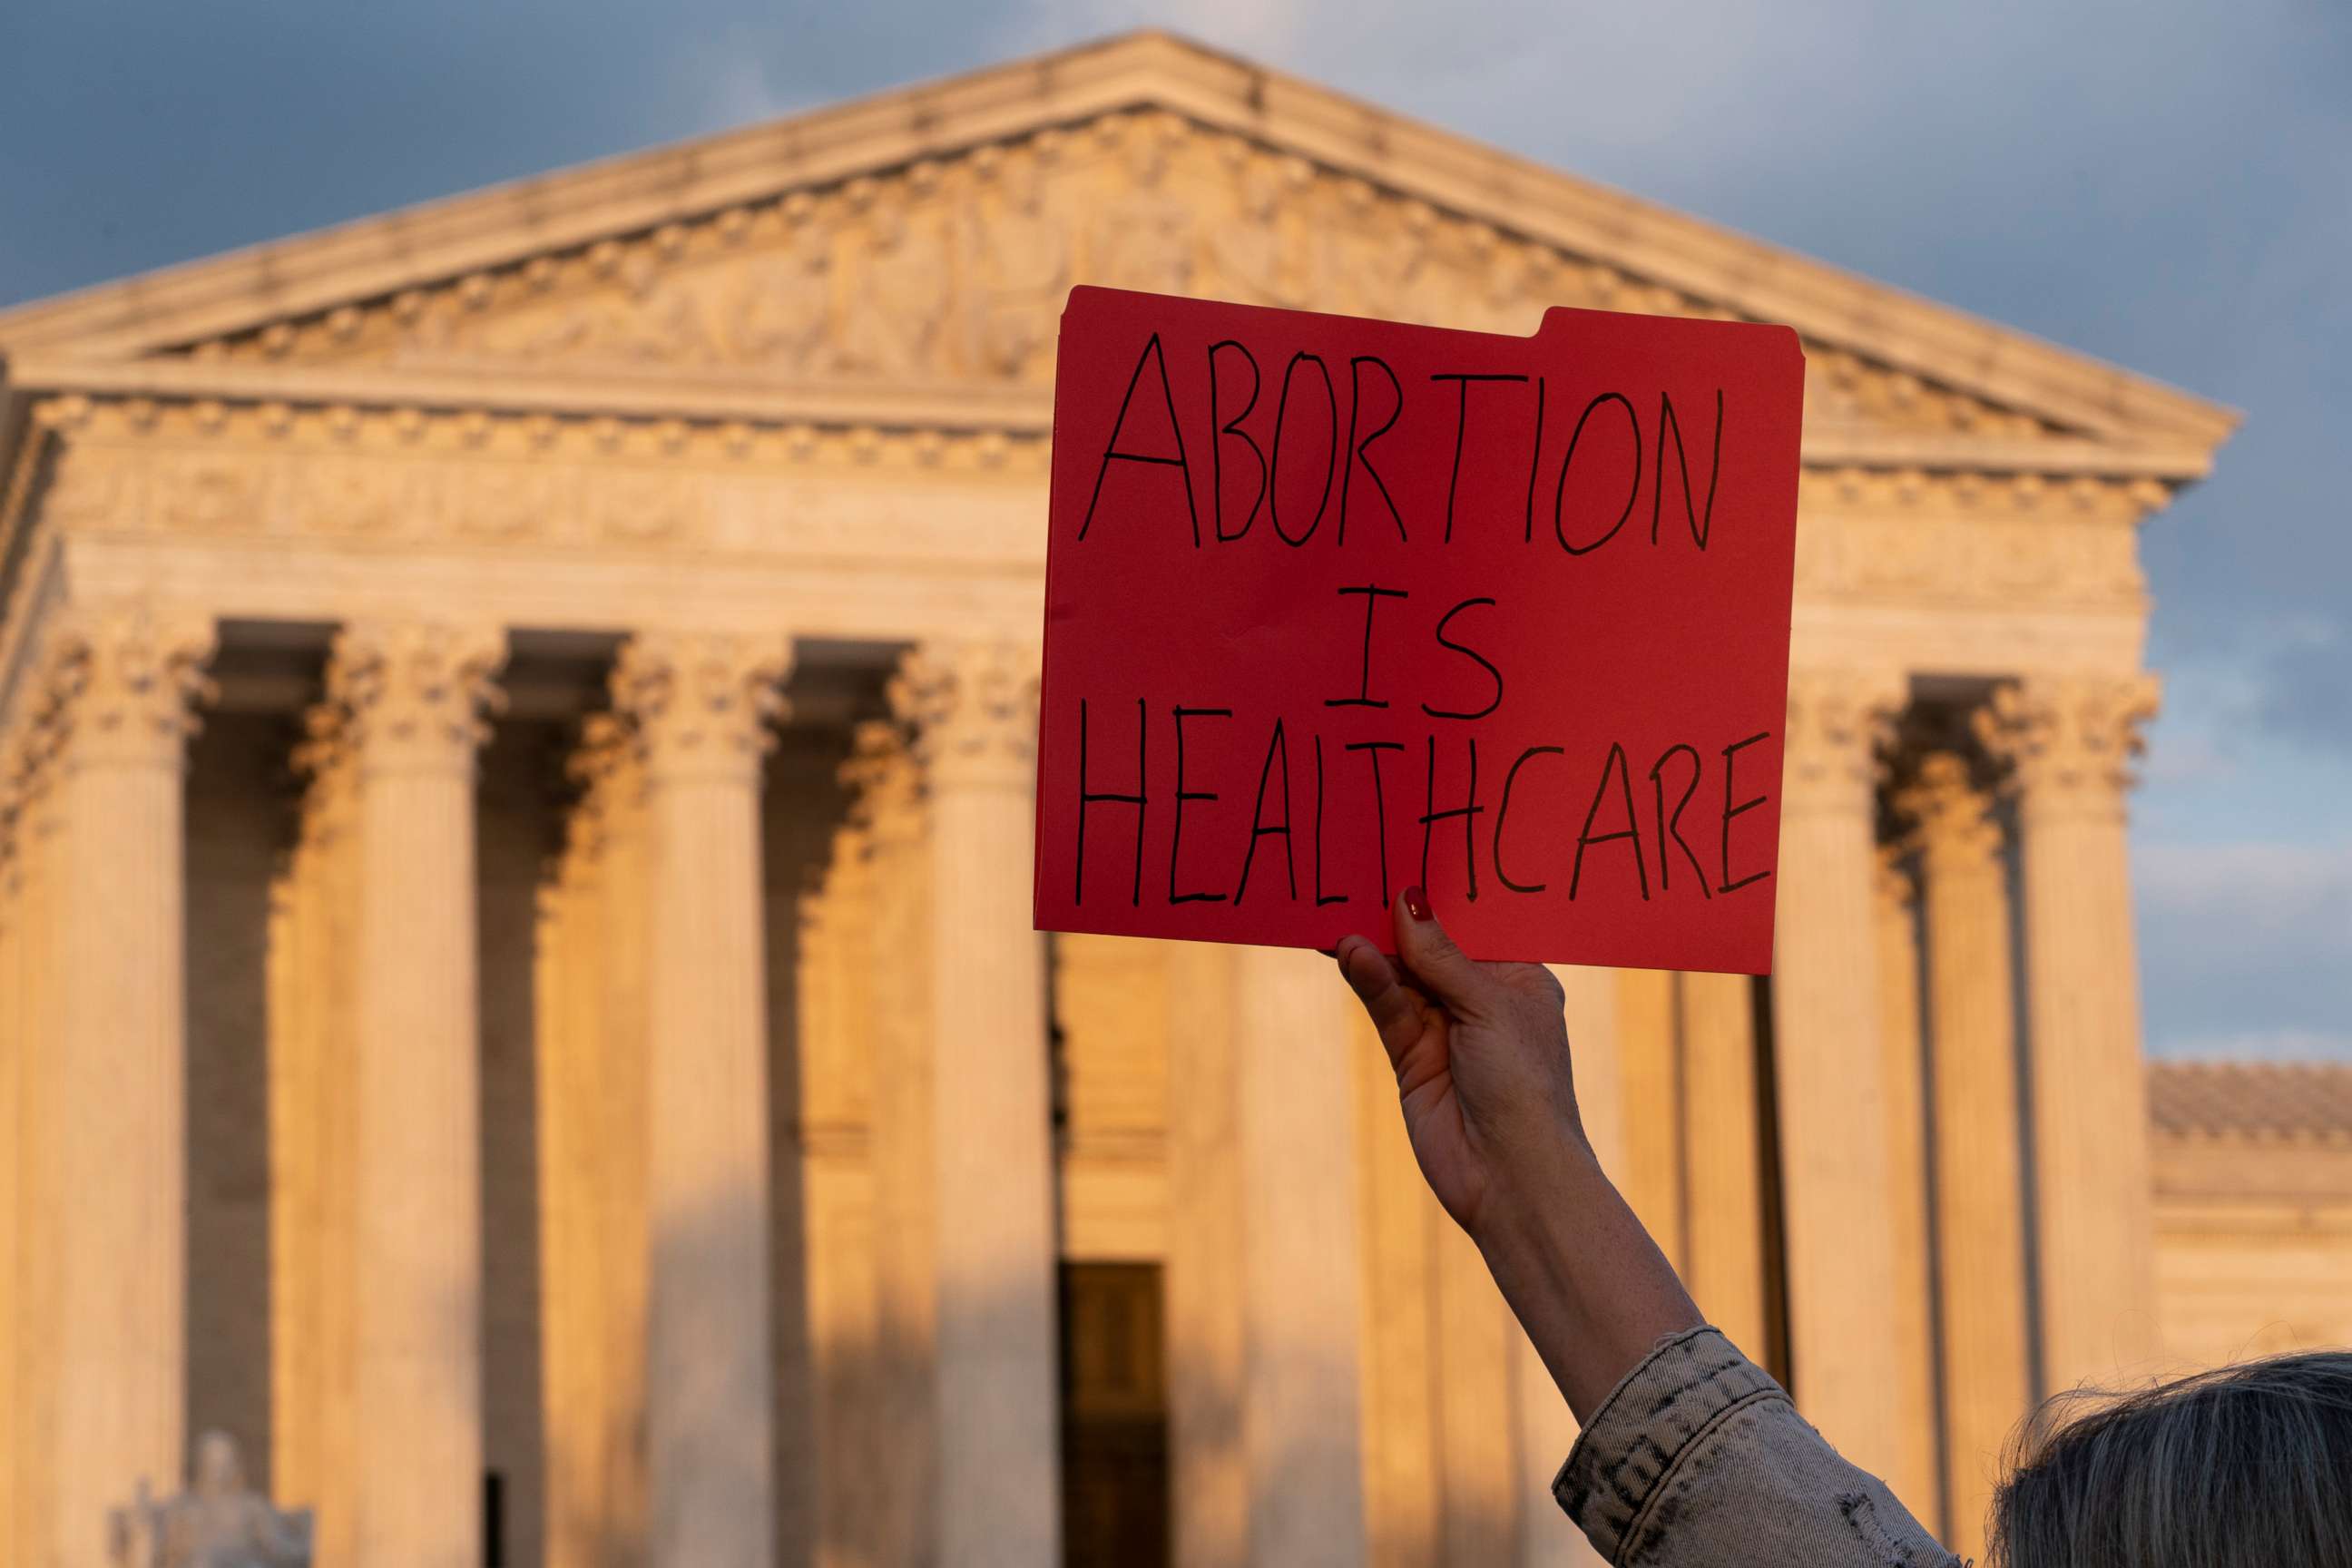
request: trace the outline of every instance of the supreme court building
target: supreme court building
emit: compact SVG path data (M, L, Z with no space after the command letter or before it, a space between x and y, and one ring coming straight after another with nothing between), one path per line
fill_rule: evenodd
M2351 1330L2321 1284L2352 1196L2340 1085L2179 1079L2154 1119L2141 1055L2124 800L2155 700L2137 531L2206 469L2233 416L2133 375L1181 41L1146 34L499 188L0 313L0 1562L96 1568L110 1509L175 1481L192 1432L235 1434L256 1486L315 1515L327 1568L971 1568L1074 1563L1407 1568L1581 1560L1543 1491L1573 1429L1478 1265L1420 1188L1381 1059L1317 955L1034 935L1029 928L1031 784L1055 326L1079 280L1527 332L1549 304L1791 322L1806 344L1808 388L1776 974L1564 973L1595 1142L1715 1321L1780 1373L1823 1431L1973 1552L1994 1450L2041 1391ZM2289 1202L2229 1152L2260 1115L2295 1151Z

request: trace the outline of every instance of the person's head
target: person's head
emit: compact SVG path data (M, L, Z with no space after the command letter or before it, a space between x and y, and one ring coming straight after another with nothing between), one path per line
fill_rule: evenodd
M2352 1563L2352 1351L2287 1355L2197 1375L2119 1399L2084 1394L2059 1397L2023 1433L1993 1506L1991 1561L2001 1568L2311 1568Z

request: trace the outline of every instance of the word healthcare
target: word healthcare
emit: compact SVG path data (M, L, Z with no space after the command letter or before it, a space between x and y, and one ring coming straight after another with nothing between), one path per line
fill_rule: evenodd
M1073 290L1062 319L1052 468L1034 898L1039 929L1325 948L1350 931L1389 941L1388 903L1418 882L1474 957L1759 973L1770 968L1802 388L1803 356L1788 328L1554 309L1528 339L1087 288Z

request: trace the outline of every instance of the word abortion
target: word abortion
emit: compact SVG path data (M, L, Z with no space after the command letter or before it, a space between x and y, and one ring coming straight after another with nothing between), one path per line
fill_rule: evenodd
M1378 354L1352 354L1347 364L1348 408L1342 421L1337 381L1323 356L1302 349L1289 355L1282 373L1266 441L1247 428L1265 385L1255 354L1239 340L1223 339L1207 348L1204 405L1189 445L1160 334L1150 336L1134 365L1097 471L1077 538L1082 543L1093 528L1114 463L1165 467L1179 472L1193 546L1205 542L1197 490L1206 489L1210 540L1227 545L1249 537L1263 512L1273 537L1296 549L1308 545L1331 516L1331 543L1345 545L1352 499L1374 499L1402 542L1412 537L1396 494L1374 461L1373 447L1392 433L1406 414L1406 382ZM1706 549L1712 529L1724 438L1725 398L1717 388L1706 437L1703 498L1693 491L1693 454L1671 394L1660 391L1647 442L1641 413L1625 392L1602 389L1581 404L1553 470L1545 467L1549 377L1513 372L1447 370L1429 374L1426 384L1448 391L1453 433L1442 517L1442 543L1454 542L1466 454L1492 461L1498 441L1524 449L1526 479L1521 542L1533 543L1540 530L1570 555L1585 555L1615 540L1633 516L1643 488L1645 449L1651 454L1649 542L1657 544L1665 516L1670 447L1683 523L1698 549ZM1127 445L1139 387L1159 404L1172 447L1150 450ZM1285 455L1316 497L1312 514L1293 530L1282 515ZM1254 495L1234 523L1227 513L1227 462L1253 468ZM1192 451L1205 451L1208 484L1200 487L1193 471Z

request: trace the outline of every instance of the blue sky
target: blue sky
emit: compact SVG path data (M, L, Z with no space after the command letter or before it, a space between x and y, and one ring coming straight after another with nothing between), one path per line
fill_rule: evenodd
M2136 863L2150 1045L2160 1053L2352 1057L2352 10L2336 0L1766 4L1236 0L1157 8L1103 0L964 0L823 6L719 0L426 0L385 4L12 0L0 12L0 295L7 303L334 221L1152 22L2162 378L2246 412L2213 479L2152 523L2144 548L2158 604L2151 656L2168 689L2136 815Z

